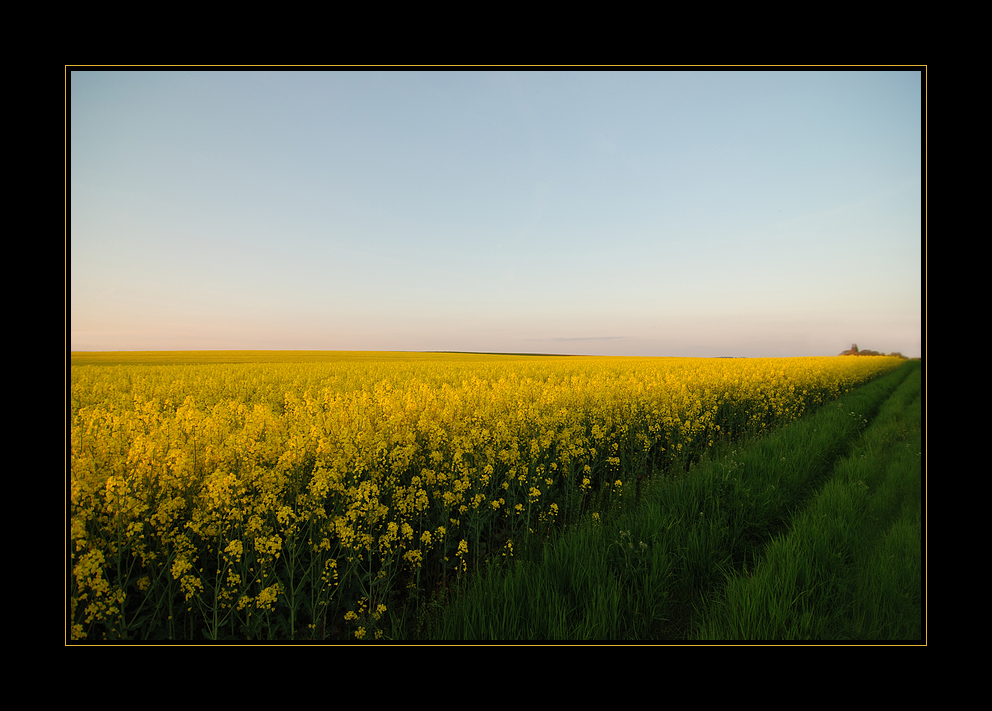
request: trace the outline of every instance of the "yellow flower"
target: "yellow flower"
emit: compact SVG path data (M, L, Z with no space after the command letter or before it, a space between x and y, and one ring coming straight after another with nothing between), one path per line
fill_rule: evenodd
M173 563L171 570L174 579L180 579L186 572L192 568L191 563L185 558L177 558Z
M262 590L256 598L256 604L259 609L263 609L272 610L275 603L276 603L281 592L281 585L277 583Z
M416 570L447 535L439 520L455 531L484 522L485 507L535 514L540 522L571 517L569 487L579 488L578 500L587 498L605 470L618 479L628 453L658 452L683 468L705 448L790 421L900 364L896 358L713 359L546 359L530 361L406 354L400 358L343 357L330 363L238 364L205 363L176 370L147 367L132 359L125 369L92 364L80 369L73 355L69 421L69 543L73 584L66 626L74 636L111 636L120 594L104 556L117 558L120 539L133 547L137 588L158 597L160 563L190 601L222 576L219 604L255 611L274 607L283 593L272 585L274 560L307 545L321 573L326 598L339 575L330 554L354 562L381 555L383 570L393 570L397 561ZM302 488L291 480L307 461L316 463ZM350 566L341 570L341 589L353 589ZM253 598L242 594L249 583L260 580ZM372 618L367 600L356 623ZM457 543L461 565L468 551ZM625 492L614 482L614 501Z
M233 557L235 561L240 561L243 551L243 543L239 540L234 540L229 543L224 552Z

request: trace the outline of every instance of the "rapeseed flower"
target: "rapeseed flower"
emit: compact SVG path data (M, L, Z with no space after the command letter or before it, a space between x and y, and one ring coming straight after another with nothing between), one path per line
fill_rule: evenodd
M73 366L70 399L69 626L72 636L111 634L124 592L156 600L200 598L197 605L181 605L189 613L161 623L170 630L203 628L192 609L209 615L214 596L200 593L223 575L219 604L230 606L237 597L239 610L277 609L286 602L270 583L286 557L321 574L325 599L340 579L340 591L357 589L355 575L373 565L374 580L388 580L402 565L417 570L428 562L427 550L445 551L446 526L481 536L518 534L523 520L499 512L532 513L542 523L573 516L570 507L587 505L594 487L608 486L621 496L625 475L668 463L685 466L706 447L786 422L900 363L889 358L705 359L568 359L526 360L407 355L395 360L349 356L331 364L307 363L180 366L176 368ZM260 581L255 598L245 595L242 587ZM460 564L467 557L458 542Z

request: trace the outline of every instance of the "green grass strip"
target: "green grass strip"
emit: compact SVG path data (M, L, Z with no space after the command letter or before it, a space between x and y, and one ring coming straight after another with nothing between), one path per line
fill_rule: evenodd
M918 368L886 404L850 454L833 468L831 478L813 502L793 522L789 533L771 542L756 569L731 575L719 601L701 618L695 631L696 639L777 640L892 640L923 641L922 542L922 425L920 372Z

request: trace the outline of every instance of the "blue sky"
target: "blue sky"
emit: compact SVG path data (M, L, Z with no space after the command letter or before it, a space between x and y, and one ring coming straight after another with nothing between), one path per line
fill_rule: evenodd
M215 71L71 71L69 82L69 329L71 350L283 349L542 352L609 355L762 356L834 355L851 346L922 355L923 195L922 74L918 71L658 71Z

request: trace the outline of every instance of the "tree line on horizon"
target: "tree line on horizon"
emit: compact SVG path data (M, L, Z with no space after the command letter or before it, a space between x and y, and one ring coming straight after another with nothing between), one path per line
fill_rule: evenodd
M884 356L897 357L903 359L909 359L899 352L894 352L887 354L872 350L860 350L855 342L851 348L840 353L841 356L851 355L858 356Z

